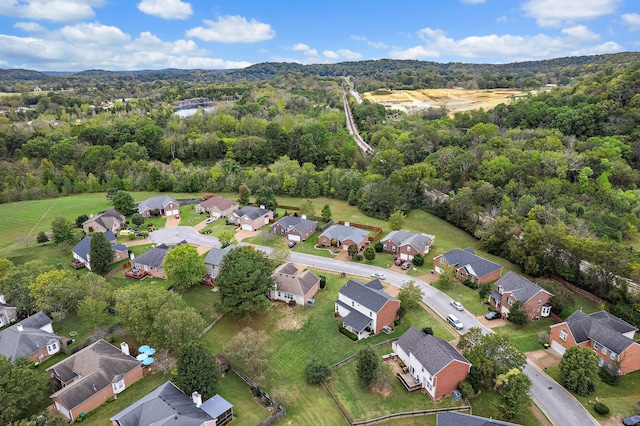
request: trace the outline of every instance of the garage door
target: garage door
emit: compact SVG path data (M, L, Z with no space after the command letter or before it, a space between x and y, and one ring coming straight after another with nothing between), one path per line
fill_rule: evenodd
M172 216L178 214L179 214L179 210L175 209L177 210L169 210L165 211L165 214L168 216Z
M242 224L241 229L244 230L253 231L253 229L252 225L248 224Z
M69 418L69 414L70 415L68 410L58 402L55 402L56 409L61 413L67 418Z
M435 268L435 272L439 274L443 273L442 272L441 267L440 269L437 265Z
M301 241L301 237L298 235L289 234L288 237L289 240L292 241L300 242Z
M409 260L409 255L405 253L401 253L400 256L401 259L404 260Z
M343 245L342 248L344 250L348 250L348 245Z
M566 348L564 347L558 342L554 340L554 341L551 342L551 348L562 355L564 355Z
M212 212L211 215L211 217L215 218L219 218L221 217L221 213L219 212Z

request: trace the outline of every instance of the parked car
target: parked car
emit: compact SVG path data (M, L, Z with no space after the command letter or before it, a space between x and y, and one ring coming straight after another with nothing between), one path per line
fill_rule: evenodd
M142 233L141 232L137 230L133 230L134 235L137 237L141 237L142 235Z
M134 230L124 229L123 229L119 231L119 236L126 236L135 235L135 234Z
M411 264L411 263L407 261L403 263L402 262L401 268L404 270L408 270L410 268Z
M485 319L487 320L491 320L500 319L502 315L501 314L500 312L496 311L492 311L485 314Z
M448 322L458 330L460 330L464 327L462 323L455 315L451 314L449 314L446 319L447 321Z
M627 417L622 420L623 425L628 426L633 426L640 425L640 415L637 415L633 416Z
M209 224L215 221L217 219L213 218L210 218L206 219L205 223L208 224Z
M288 243L288 247L290 248L293 248L297 243L296 241L291 241Z
M463 305L461 303L454 300L449 303L455 308L455 309L459 311L463 311L464 309Z
M371 274L372 279L373 278L380 279L382 280L385 279L385 274L384 274L380 272L375 272Z
M179 214L175 214L175 219L180 219L180 215Z

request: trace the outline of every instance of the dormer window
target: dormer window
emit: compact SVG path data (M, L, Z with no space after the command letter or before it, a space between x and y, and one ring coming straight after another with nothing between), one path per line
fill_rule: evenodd
M502 286L498 286L498 288L497 289L499 294L503 294L504 289L503 288Z

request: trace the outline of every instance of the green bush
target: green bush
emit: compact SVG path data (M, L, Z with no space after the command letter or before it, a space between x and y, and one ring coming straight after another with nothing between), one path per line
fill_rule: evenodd
M294 299L290 299L288 302L288 306L290 307L294 307L298 304L297 303Z
M339 327L339 332L348 337L352 340L354 341L358 341L358 336L348 330L343 327Z
M464 285L474 290L476 290L479 288L478 284L473 282L470 280L467 279L462 281L463 285Z
M619 382L619 374L614 369L610 367L605 365L599 369L599 376L602 381L607 384L612 386L616 386Z
M320 289L324 289L326 286L326 276L321 275L320 277L319 275L320 281Z
M472 386L468 381L464 380L458 384L458 389L465 398L469 398L473 397L474 393L474 390Z
M486 299L490 292L492 288L492 287L491 283L484 283L479 286L479 295L481 299Z
M601 415L605 415L609 413L609 407L603 403L599 402L598 402L594 405L594 409L596 412L597 413Z
M383 244L381 242L377 242L374 244L374 248L375 252L379 253L383 251Z
M424 264L424 256L420 254L416 254L413 258L412 261L415 266L420 267Z

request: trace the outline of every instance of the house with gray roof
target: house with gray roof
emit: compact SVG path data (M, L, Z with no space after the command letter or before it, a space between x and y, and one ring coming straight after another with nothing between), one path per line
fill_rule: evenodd
M468 280L474 283L481 284L491 282L497 280L502 275L502 266L496 263L483 258L476 255L472 248L456 249L440 255L434 258L434 271L438 273L443 273L446 269L451 267L455 268L456 278L461 281Z
M288 215L283 217L270 227L270 234L283 235L288 240L298 242L305 241L316 231L318 223L316 221L308 220L305 215L300 216L294 215Z
M191 398L171 382L168 381L117 414L110 418L113 426L224 426L233 420L233 406L218 394L203 403L202 398L197 392L192 393Z
M263 206L259 207L247 206L233 212L232 214L228 216L228 223L238 226L243 230L254 231L269 223L273 219L274 215L272 211L264 208Z
M472 415L453 411L438 413L436 419L436 426L519 426L516 424Z
M149 218L157 215L162 216L171 216L179 214L179 203L172 197L166 195L162 195L149 198L138 205L138 213L144 217Z
M83 229L86 234L90 234L94 232L103 232L110 231L115 234L123 227L127 218L115 209L111 209L90 218L84 222L82 224Z
M362 251L369 241L369 231L350 226L348 223L344 225L334 225L325 230L318 238L318 245L325 247L337 247L343 250L348 250L349 245L354 244L358 247L358 251Z
M0 328L17 320L17 307L7 304L5 300L3 295L0 294Z
M85 236L77 245L72 248L72 257L80 262L89 270L91 270L90 259L90 247L92 236ZM112 263L120 261L128 258L128 248L123 244L115 244L116 238L112 231L107 231L103 233L105 237L111 244L113 255Z
M239 208L239 201L230 200L219 196L215 196L202 201L194 207L197 214L206 213L211 217L217 219L217 218L226 217Z
M99 340L45 370L59 382L62 388L50 396L54 403L55 409L68 419L73 421L82 413L88 413L103 404L107 399L115 397L134 383L143 377L142 365L140 361L128 354L128 347L125 343L119 349L103 340Z
M459 382L465 380L472 364L450 344L445 340L425 333L412 326L400 338L392 343L393 352L403 361L408 368L407 372L398 376L405 387L409 390L421 389L433 399L438 399L449 394L458 387Z
M308 270L300 271L293 263L286 263L277 267L273 274L275 281L275 285L270 294L271 300L278 300L286 302L293 300L299 305L305 306L313 297L319 289L320 285L320 278L312 272Z
M223 248L212 247L205 257L204 262L208 270L209 276L215 279L219 273L223 260L224 256L230 251L237 247L233 244Z
M508 315L513 304L518 301L522 303L521 310L524 311L528 318L532 320L542 317L548 317L551 312L551 306L550 299L553 295L536 284L521 276L509 270L505 275L500 278L494 283L494 287L489 294L489 303L504 315Z
M5 355L13 364L19 358L23 357L35 362L42 362L60 351L60 344L58 336L55 334L52 325L52 321L44 312L38 312L7 328L0 331L0 355Z
M343 327L355 334L361 339L377 334L386 326L391 326L397 318L400 301L382 290L380 280L375 280L366 284L360 281L351 279L339 290L338 299L335 303L335 312L343 319Z
M411 261L416 254L424 255L428 253L435 239L435 236L426 234L414 233L407 230L396 230L390 232L384 237L380 241L383 247L383 252L395 255L401 259L407 261Z
M616 366L623 375L640 369L640 342L633 339L638 328L615 316L605 311L587 314L578 309L563 322L551 326L549 339L551 343L551 348L562 354L569 348L573 346L589 347L600 357L599 366L605 365Z
M129 275L138 277L140 275L145 276L149 276L166 279L166 274L164 270L163 265L166 254L170 251L171 247L164 244L159 244L159 245L151 249L139 256L131 260L132 268ZM176 245L186 244L186 241L182 241Z

